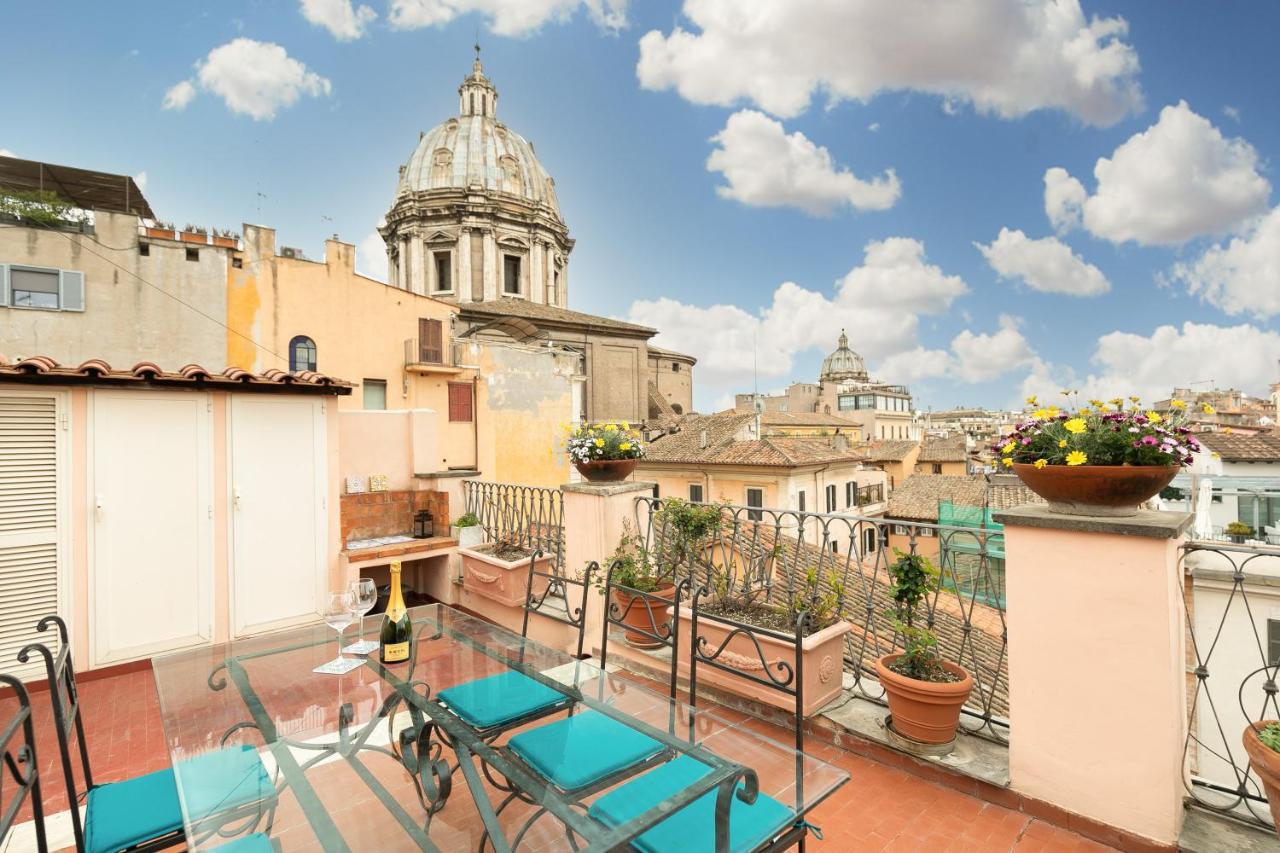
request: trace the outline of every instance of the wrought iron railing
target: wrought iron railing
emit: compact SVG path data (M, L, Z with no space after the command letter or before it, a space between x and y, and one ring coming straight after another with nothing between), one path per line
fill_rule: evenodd
M876 679L874 664L879 657L901 650L901 640L892 611L890 567L898 552L927 555L941 573L941 583L924 604L924 622L937 634L942 656L969 671L975 684L960 723L966 732L1007 743L1009 722L1006 624L1003 603L1003 541L998 533L975 527L951 527L844 514L827 514L729 505L721 507L719 527L695 542L660 509L671 501L642 497L636 503L636 531L655 565L680 579L691 575L702 580L729 570L764 589L762 599L781 607L803 589L809 570L816 570L823 594L839 584L838 611L853 625L846 642L845 665L857 694L876 703L885 703L885 692ZM998 584L1000 595L991 594Z
M559 489L467 480L464 484L464 511L477 517L488 541L511 544L531 551L540 550L547 555L553 555L555 571L559 574L563 569L564 538L562 493Z
M857 489L857 506L861 507L876 503L884 502L884 488L883 484L875 484L862 486Z
M1241 739L1247 726L1264 720L1280 720L1280 709L1277 705L1277 676L1280 669L1280 584L1280 547L1191 542L1183 547L1179 563L1183 570L1187 642L1187 696L1189 723L1184 755L1189 772L1187 786L1189 797L1199 805L1267 827L1272 826L1266 794L1251 766Z
M1280 545L1280 478L1242 478L1259 484L1251 487L1238 485L1241 478L1196 475L1191 486L1180 480L1162 492L1161 499L1169 508L1197 512L1201 510L1208 516L1209 525L1195 524L1190 534L1191 538L1199 541L1232 542L1243 544L1254 542L1275 546ZM1210 486L1208 507L1200 507L1204 497L1196 482L1198 478L1208 479ZM1231 522L1241 522L1249 530L1245 533L1233 533L1227 529Z

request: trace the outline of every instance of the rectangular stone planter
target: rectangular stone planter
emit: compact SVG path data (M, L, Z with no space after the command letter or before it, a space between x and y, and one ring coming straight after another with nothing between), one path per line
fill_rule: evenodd
M481 545L484 539L484 531L482 526L478 525L473 525L465 527L459 527L454 525L451 529L454 538L457 539L459 547L470 548Z
M804 700L803 712L806 719L839 696L842 690L845 637L852 629L851 623L842 620L802 640ZM793 712L796 698L780 691L725 672L700 661L698 669L698 681L758 702ZM749 637L740 634L731 640L717 660L738 670L744 675L768 679L761 656ZM756 634L773 676L781 681L787 679L787 674L775 665L780 661L795 669L794 641L783 641L761 633ZM711 616L699 613L698 632L705 640L705 653L711 655L735 628ZM680 674L688 677L692 611L682 605L680 615ZM794 680L786 686L794 687Z
M459 547L458 552L461 557L463 572L463 585L465 589L511 607L523 608L526 598L529 564L529 558L512 561L502 560L491 553L494 547L491 543L472 547ZM544 577L534 577L534 595L541 595L547 588L549 581ZM545 573L551 570L551 556L537 558L536 571Z

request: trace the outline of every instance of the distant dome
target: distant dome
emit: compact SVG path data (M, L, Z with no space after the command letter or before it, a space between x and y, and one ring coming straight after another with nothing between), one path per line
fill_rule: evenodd
M821 382L835 382L849 380L868 381L868 376L863 358L848 347L848 339L843 330L838 340L838 348L823 360L820 377Z
M472 74L465 78L459 89L461 114L444 122L422 135L413 153L401 171L397 194L446 190L459 190L475 186L489 193L511 195L543 208L559 221L561 217L552 179L537 159L531 143L495 119L497 91L485 74L477 56Z

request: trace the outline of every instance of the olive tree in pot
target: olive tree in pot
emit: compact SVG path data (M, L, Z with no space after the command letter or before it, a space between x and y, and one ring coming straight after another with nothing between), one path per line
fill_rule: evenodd
M972 678L962 667L942 659L938 651L938 638L927 626L919 624L917 609L926 596L938 588L938 571L925 556L896 550L897 559L887 568L893 584L890 590L894 603L891 613L902 642L902 651L882 656L875 663L877 675L886 692L890 713L890 726L895 733L907 739L930 745L947 744L955 740L961 710L972 690Z
M623 532L616 550L610 559L607 573L596 574L595 583L603 594L609 585L611 595L608 604L610 617L622 620L629 628L624 635L627 642L635 648L655 648L663 644L660 638L664 637L668 620L668 606L674 599L675 584L671 578L660 573L650 553L639 536L632 533L629 523L624 522Z
M1248 725L1243 734L1243 743L1249 757L1252 771L1261 780L1269 802L1272 818L1280 834L1280 721L1266 720Z
M1255 532L1253 528L1247 524L1239 521L1233 521L1226 525L1224 532L1227 537L1233 542L1243 544L1248 539L1253 536Z

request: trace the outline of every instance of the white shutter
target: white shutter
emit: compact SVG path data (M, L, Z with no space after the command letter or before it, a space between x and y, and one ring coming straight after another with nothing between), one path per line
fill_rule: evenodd
M66 311L74 311L83 312L85 308L85 289L84 274L78 271L62 270L60 274L60 290L59 309Z
M39 656L26 665L17 664L16 655L23 645L34 640L46 643L56 652L56 629L40 633L34 629L40 618L58 612L57 545L58 541L57 400L51 396L0 396L0 668L25 680L44 676L43 661Z
M9 303L9 288L8 265L0 264L0 306L7 306Z

